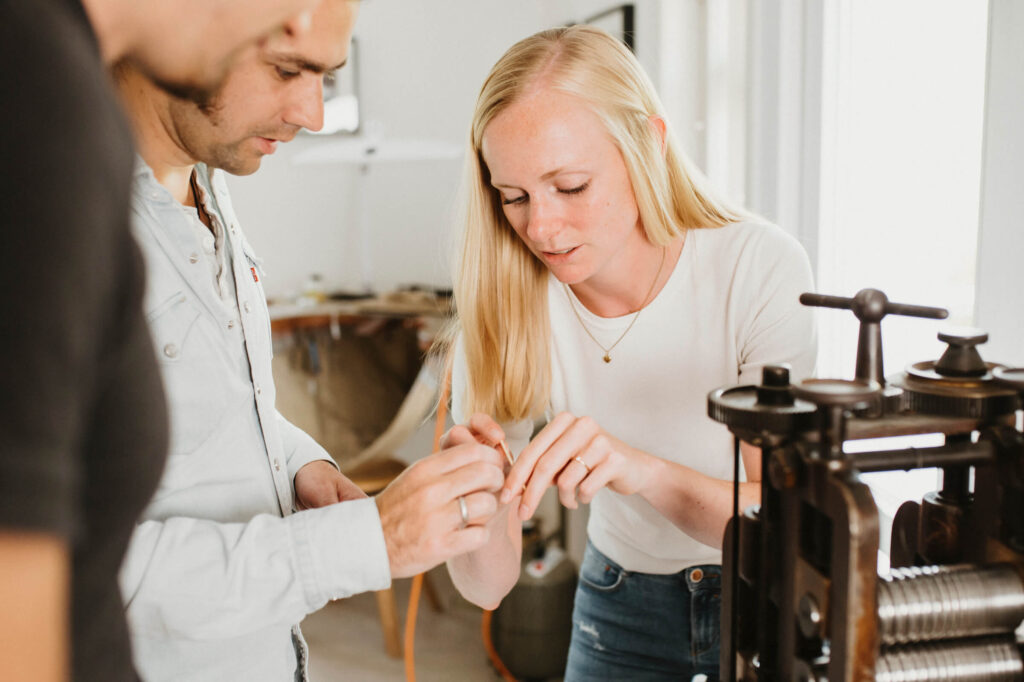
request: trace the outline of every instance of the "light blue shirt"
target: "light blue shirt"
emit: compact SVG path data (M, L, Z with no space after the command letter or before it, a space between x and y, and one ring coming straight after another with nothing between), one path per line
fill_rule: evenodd
M132 189L133 231L147 262L147 288L144 303L162 373L170 412L171 438L169 458L158 490L134 532L120 577L137 667L144 680L277 682L305 678L307 651L296 623L331 600L390 585L389 566L377 506L371 498L300 512L294 510L293 476L306 463L331 458L313 439L282 417L275 408L270 321L262 286L263 270L237 223L221 172L197 166L201 198L214 223L216 237L199 221L195 209L181 205L156 180L148 165L138 160Z

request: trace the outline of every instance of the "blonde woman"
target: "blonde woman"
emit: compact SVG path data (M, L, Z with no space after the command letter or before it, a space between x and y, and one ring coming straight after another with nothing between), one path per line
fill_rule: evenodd
M450 573L463 596L492 609L519 579L522 520L532 516L545 489L554 485L567 508L592 501L586 552L581 569L566 680L625 679L687 679L696 674L718 677L721 538L731 510L732 440L726 430L706 417L706 393L719 385L756 381L765 362L789 362L796 378L813 371L815 342L812 315L798 304L798 293L812 289L809 263L802 246L781 230L711 197L677 146L651 82L628 49L601 30L581 26L544 31L516 44L497 62L484 84L474 113L465 180L465 230L456 288L459 317L453 367L453 412L460 426L447 435L450 442L473 438L494 444L505 438L518 457L508 473L487 547L449 562ZM746 482L741 485L741 504L759 500L760 451L743 445ZM546 416L548 424L530 441L534 422Z

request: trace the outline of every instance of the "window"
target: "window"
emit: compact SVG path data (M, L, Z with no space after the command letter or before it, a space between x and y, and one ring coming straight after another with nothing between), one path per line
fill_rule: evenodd
M970 325L973 321L981 169L987 23L987 2L904 0L838 0L824 16L822 82L820 226L818 231L817 284L820 292L848 296L865 287L881 289L894 301L944 307L951 312L947 322L888 316L881 324L886 375L899 372L909 363L938 358L944 348L935 333L948 323ZM857 321L849 312L824 310L819 313L819 376L853 377L857 338ZM937 469L865 475L880 509L881 548L887 554L892 517L901 503L937 488ZM938 445L942 435L846 444L849 450Z

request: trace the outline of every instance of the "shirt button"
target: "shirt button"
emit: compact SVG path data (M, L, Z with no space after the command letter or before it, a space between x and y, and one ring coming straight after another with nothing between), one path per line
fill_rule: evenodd
M191 264L195 264L199 261L199 257L197 253L193 253L189 255L189 261Z
M169 343L164 346L163 351L164 355L170 358L175 358L178 354L178 347L173 343Z
M235 325L235 321L233 320L229 320L228 324L227 322L227 327L229 330L234 328Z
M275 471L280 471L280 461L277 459L274 460L274 465Z
M257 395L261 395L262 394L262 390L261 386L257 384L255 387L255 391Z
M247 313L251 313L252 309L251 305L249 302L245 302L243 306L245 312Z

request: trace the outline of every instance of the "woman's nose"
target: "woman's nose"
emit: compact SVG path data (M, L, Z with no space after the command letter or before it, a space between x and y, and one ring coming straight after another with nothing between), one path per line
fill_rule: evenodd
M555 207L543 199L536 199L531 201L526 234L533 242L544 242L557 233L561 219Z

